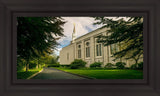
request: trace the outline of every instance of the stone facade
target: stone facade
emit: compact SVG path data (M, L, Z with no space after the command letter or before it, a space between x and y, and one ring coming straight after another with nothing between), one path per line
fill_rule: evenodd
M75 59L81 59L87 62L86 68L87 66L88 68L90 64L96 62L103 62L103 65L101 66L106 66L104 65L108 63L112 63L114 64L119 61L125 62L126 63L126 67L130 67L131 65L135 63L134 60L126 60L122 58L123 59L119 60L113 61L114 57L112 57L111 48L111 46L103 46L103 44L99 43L96 42L97 36L103 34L103 35L107 35L107 28L100 28L98 29L93 31L78 38L74 39L74 43L72 39L71 44L63 48L62 49L60 52L60 64L63 65L69 65ZM140 61L144 60L142 59L143 60L138 60ZM74 31L73 33L75 33Z

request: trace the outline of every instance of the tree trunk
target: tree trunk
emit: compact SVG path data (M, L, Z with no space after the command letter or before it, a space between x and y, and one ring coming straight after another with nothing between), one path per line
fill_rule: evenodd
M29 68L29 60L27 60L26 67L26 72L28 72Z
M137 68L138 66L138 62L139 58L134 58L136 66Z

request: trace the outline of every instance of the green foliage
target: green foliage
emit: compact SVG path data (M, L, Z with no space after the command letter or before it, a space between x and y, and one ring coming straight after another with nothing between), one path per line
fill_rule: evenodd
M101 68L102 62L95 62L91 64L90 67L91 68Z
M62 25L64 25L63 19L59 17L17 17L17 53L17 57L21 57L21 58L26 60L28 66L30 60L37 58L46 54L46 53L50 54L56 47L58 45L57 40L59 39L54 37L59 36L61 37L64 36L63 31ZM29 67L25 67L27 68ZM29 69L25 69L27 70Z
M60 64L58 63L54 63L56 64L48 64L47 68L48 67L60 67Z
M116 52L112 55L117 58L114 59L122 58L123 57L127 59L134 59L137 63L140 57L143 53L143 17L125 17L129 20L124 19L120 17L117 17L117 20L111 19L104 17L95 17L95 20L98 21L94 24L100 24L105 25L102 27L105 27L110 28L106 36L102 35L98 37L98 42L104 44L104 46L106 46L114 44L119 44L119 51Z
M117 62L116 65L118 69L124 69L126 64L125 62Z
M30 69L36 69L37 65L38 64L32 63L30 63L29 66Z
M48 64L54 64L58 62L58 58L57 60L58 56L48 55L47 55L42 58L40 58L43 63Z
M142 62L135 64L131 65L130 69L131 68L132 69L136 69L143 70L143 62Z
M72 69L76 69L85 67L86 64L88 64L84 61L80 59L75 59L70 65L71 70Z
M144 70L143 69L143 62L139 62L141 63L138 63L138 69Z
M25 60L21 58L17 58L17 71L21 71L24 70L26 62Z
M133 64L133 66L132 64L130 68L133 69L137 69L137 67L138 69L137 64Z
M40 65L41 65L40 69L41 68L45 67L45 63L41 63Z
M37 67L37 64L35 62L31 62L30 64L29 62L29 69L33 69Z
M66 68L70 68L70 65L66 65L68 64L64 65L59 65L62 67Z
M110 63L107 63L105 66L105 68L113 68L114 64Z

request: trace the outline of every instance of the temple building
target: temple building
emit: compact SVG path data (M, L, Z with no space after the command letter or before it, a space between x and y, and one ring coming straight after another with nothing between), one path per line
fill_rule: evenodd
M67 65L72 64L70 63L74 61L74 59L81 59L87 62L86 67L89 67L89 65L95 62L101 62L103 63L102 67L106 65L107 63L111 63L115 64L117 62L121 61L126 63L126 67L130 67L133 64L135 64L135 61L131 59L127 60L122 58L114 61L115 58L112 56L114 51L117 50L119 50L119 47L117 45L103 46L103 44L99 43L97 43L97 36L102 35L107 35L108 29L106 28L99 28L95 30L77 38L76 37L76 33L75 24L74 26L72 36L72 40L70 44L62 49L60 52L60 64L63 65ZM142 61L141 59L140 61Z

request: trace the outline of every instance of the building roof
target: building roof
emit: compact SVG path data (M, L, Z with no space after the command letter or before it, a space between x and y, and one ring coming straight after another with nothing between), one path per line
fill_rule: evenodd
M75 39L75 40L80 39L80 38L92 33L98 30L105 28L104 26L102 27L101 27L97 29L87 33Z

